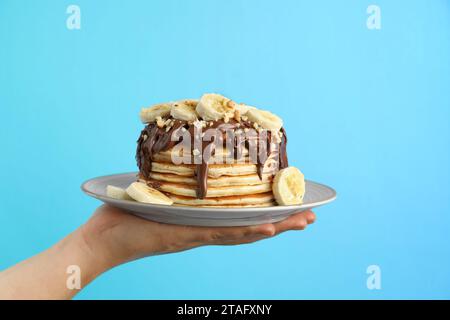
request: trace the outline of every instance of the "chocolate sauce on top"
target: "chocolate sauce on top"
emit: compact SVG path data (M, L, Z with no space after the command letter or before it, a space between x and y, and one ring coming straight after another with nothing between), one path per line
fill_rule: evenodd
M165 127L160 128L154 123L150 123L143 129L137 142L136 160L141 174L146 180L150 180L150 175L152 168L152 160L154 155L162 151L167 151L182 141L182 137L177 141L172 141L172 135L183 128L189 131L191 139L191 148L194 149L195 129L195 125L182 120L175 120L169 130ZM288 161L286 149L287 139L285 131L283 127L280 131L282 135L276 149L273 148L271 132L265 131L262 133L255 131L256 136L250 137L243 136L242 140L234 136L234 159L239 159L241 155L239 151L240 147L245 147L250 150L249 145L256 143L258 150L257 172L261 180L265 168L269 161L275 162L280 170L288 166ZM207 124L205 130L210 129L214 129L218 130L215 138L210 141L202 141L202 150L198 150L202 153L209 147L213 156L215 148L220 145L224 148L226 132L230 130L251 129L254 127L254 123L247 121L238 122L232 119L227 124L222 120L212 122L211 125ZM208 177L209 159L202 158L201 164L196 164L195 172L197 183L197 197L201 199L205 198L207 193L207 181ZM259 159L265 159L262 163Z

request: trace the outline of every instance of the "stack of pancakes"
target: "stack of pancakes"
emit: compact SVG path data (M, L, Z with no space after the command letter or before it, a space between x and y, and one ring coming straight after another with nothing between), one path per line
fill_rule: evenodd
M205 94L198 100L189 99L155 105L141 110L141 121L146 124L139 137L136 157L139 170L139 180L162 192L172 199L175 205L219 207L258 207L271 206L279 202L277 183L273 176L288 166L286 149L287 139L281 118L267 111L236 102L217 94ZM276 191L274 198L273 186Z
M272 175L264 174L260 177L257 172L257 166L249 162L247 157L239 161L230 157L228 152L224 151L211 157L208 169L207 188L206 197L201 199L197 197L197 187L198 181L196 176L197 164L174 164L172 160L173 149L161 151L152 156L151 169L147 179L141 173L138 179L163 192L173 200L175 205L211 207L262 207L275 205L272 189ZM218 161L218 157L222 157L222 161Z

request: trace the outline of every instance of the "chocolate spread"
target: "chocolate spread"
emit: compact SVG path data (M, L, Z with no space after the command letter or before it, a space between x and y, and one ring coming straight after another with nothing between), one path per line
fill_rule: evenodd
M162 151L167 151L182 141L181 137L179 141L172 141L171 136L178 130L184 129L189 131L191 139L191 152L194 148L194 138L195 124L191 124L186 121L174 120L172 126L168 129L165 127L159 128L156 123L150 123L143 129L137 142L137 147L136 158L140 173L145 179L149 180L152 167L152 160L154 155ZM261 132L255 131L256 136L252 137L245 137L240 140L234 136L234 159L239 159L240 155L238 146L239 142L249 150L249 144L256 143L258 150L257 172L261 180L267 160L275 160L278 164L278 168L281 169L288 167L288 161L286 149L287 139L285 129L281 128L281 137L278 143L278 152L274 152L270 142L273 143L270 130ZM254 123L247 121L242 121L238 122L232 118L227 124L222 120L212 122L206 125L205 130L212 129L220 130L218 136L223 139L202 142L202 150L198 150L203 154L204 148L212 148L211 156L214 154L215 145L221 144L224 148L226 130L254 129ZM195 165L195 174L197 182L197 197L201 199L205 198L207 193L207 185L209 160L203 157L200 164ZM277 159L272 159L274 154ZM266 160L261 162L261 158ZM260 147L265 145L265 148Z

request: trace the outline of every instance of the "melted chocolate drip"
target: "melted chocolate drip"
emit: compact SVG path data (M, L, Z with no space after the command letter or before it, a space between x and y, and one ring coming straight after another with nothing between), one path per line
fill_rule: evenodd
M183 127L190 131L192 149L194 149L195 131L194 125L190 125L185 121L175 120L173 125L167 132L165 127L160 128L154 123L150 123L143 129L137 142L136 160L141 174L146 180L150 179L153 155L163 151L167 151L183 140L171 141L172 134ZM234 159L238 159L242 156L239 151L241 147L245 147L250 150L249 143L256 143L258 148L258 159L266 159L263 162L257 161L257 172L261 180L263 175L265 166L274 156L279 169L287 168L288 162L286 149L287 139L285 130L282 127L281 131L282 135L281 140L276 149L272 150L271 140L272 138L270 131L252 137L252 141L248 138L238 141L238 137L234 137ZM210 141L202 141L202 154L206 148L210 148L210 154L212 157L217 146L220 145L224 148L224 137L227 130L244 129L253 129L253 122L245 121L238 122L232 119L227 123L220 119L204 129L217 129L221 133L217 135L219 141L215 138ZM201 199L205 198L207 194L207 184L209 164L208 163L210 159L202 157L202 162L196 165L195 173L197 181L197 197ZM156 188L161 184L151 182Z
M287 136L284 128L281 128L282 135L280 144L279 149L279 166L280 170L285 168L289 166L288 162L287 151Z

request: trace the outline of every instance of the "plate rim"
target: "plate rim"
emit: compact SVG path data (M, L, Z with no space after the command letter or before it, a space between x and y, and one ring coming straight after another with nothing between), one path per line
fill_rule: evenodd
M305 181L318 185L330 190L332 192L332 196L327 199L309 204L305 204L284 206L280 205L267 207L252 207L230 208L215 208L199 207L179 206L155 204L150 204L138 202L136 201L115 199L110 197L98 195L87 190L86 185L95 180L104 179L116 176L136 174L139 172L133 171L134 172L129 172L105 175L95 177L84 181L79 188L87 195L102 201L112 202L118 204L124 204L131 203L136 206L144 208L148 207L165 209L166 208L178 208L192 212L221 212L225 211L230 212L241 212L246 211L250 212L256 210L263 212L273 212L274 209L278 208L286 210L295 210L306 209L312 207L316 207L324 205L337 199L337 193L335 189L327 185L307 179Z

